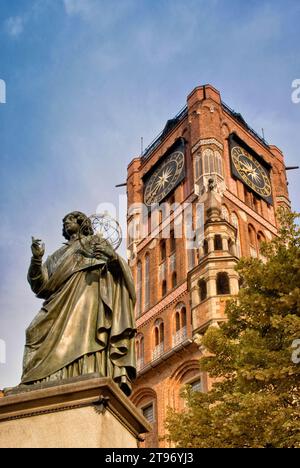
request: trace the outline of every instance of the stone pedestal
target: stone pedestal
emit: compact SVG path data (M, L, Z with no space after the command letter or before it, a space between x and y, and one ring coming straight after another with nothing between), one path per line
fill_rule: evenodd
M0 448L134 448L138 447L139 434L147 432L151 429L148 423L137 409L110 378L100 378L96 373L90 376L72 379L63 382L59 385L53 383L29 389L12 389L6 397L0 399Z

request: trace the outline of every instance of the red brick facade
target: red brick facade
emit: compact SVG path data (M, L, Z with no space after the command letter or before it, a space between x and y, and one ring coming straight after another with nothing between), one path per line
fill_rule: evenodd
M220 93L210 85L197 87L188 97L186 108L173 123L173 128L162 134L158 142L141 157L133 159L128 168L127 188L128 196L128 225L131 231L128 242L128 252L138 294L137 318L138 334L137 338L138 376L131 399L153 422L153 431L145 437L144 447L167 446L161 438L165 433L164 422L168 406L180 409L183 403L179 395L180 389L187 383L201 383L202 390L206 391L211 385L206 375L200 375L198 362L201 355L199 338L209 326L216 326L225 319L224 311L227 299L238 292L239 285L235 266L240 256L260 256L259 244L277 234L277 227L275 214L279 205L289 207L287 184L283 155L277 147L269 145L250 129L240 115L229 109L221 100ZM151 229L134 204L143 202L143 176L164 156L166 152L179 137L185 138L186 177L169 195L167 202L180 204L169 216L157 218ZM232 176L228 138L233 132L271 167L270 174L274 204L270 205L247 188L244 183ZM184 202L192 205L193 225L197 227L198 205L203 202L205 223L202 235L193 250L187 250L186 235L163 239L162 232L170 226L172 230L180 217L180 207ZM197 163L205 157L214 159L216 168L211 174L198 168ZM148 234L141 231L141 224L147 225ZM209 189L209 178L214 180L213 190Z

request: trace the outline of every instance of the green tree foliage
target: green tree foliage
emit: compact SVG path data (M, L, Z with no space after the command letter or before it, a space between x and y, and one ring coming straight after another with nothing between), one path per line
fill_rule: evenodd
M300 352L293 348L298 344L294 340L300 340L300 229L296 222L297 215L289 213L280 213L281 226L279 236L263 246L263 253L266 258L265 262L259 259L242 259L237 267L243 284L238 296L227 304L228 321L219 328L210 327L202 339L202 343L208 352L200 361L200 371L207 372L215 381L212 390L207 393L193 393L190 388L185 389L183 396L186 400L186 409L179 414L169 409L166 426L171 440L179 447L194 447L235 448L242 447L263 448L267 447L286 448L300 448L300 363L297 363Z

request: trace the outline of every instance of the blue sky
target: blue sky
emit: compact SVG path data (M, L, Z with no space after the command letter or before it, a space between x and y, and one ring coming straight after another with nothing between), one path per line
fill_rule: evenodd
M47 253L53 252L61 243L61 219L68 212L76 208L91 214L101 202L117 203L118 195L125 192L113 186L125 180L127 163L139 153L141 135L147 145L163 127L164 123L184 106L187 94L197 85L210 83L220 90L224 101L242 114L249 124L259 132L264 128L266 140L284 150L287 165L300 164L300 105L291 103L292 81L300 77L299 36L300 4L298 0L249 1L221 0L0 0L0 76L7 84L7 103L0 105L0 155L1 159L0 238L1 281L0 286L0 338L7 343L7 363L0 365L0 388L17 384L20 379L25 329L39 310L40 304L27 285L26 276L30 254L31 234L45 240ZM299 171L289 174L291 200L295 210L300 211Z

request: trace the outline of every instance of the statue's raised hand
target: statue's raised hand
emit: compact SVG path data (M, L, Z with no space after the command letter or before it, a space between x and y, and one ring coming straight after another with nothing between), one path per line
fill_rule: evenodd
M31 248L33 257L37 259L41 259L43 257L45 250L45 244L39 239L35 239L33 236L32 238L32 243Z

